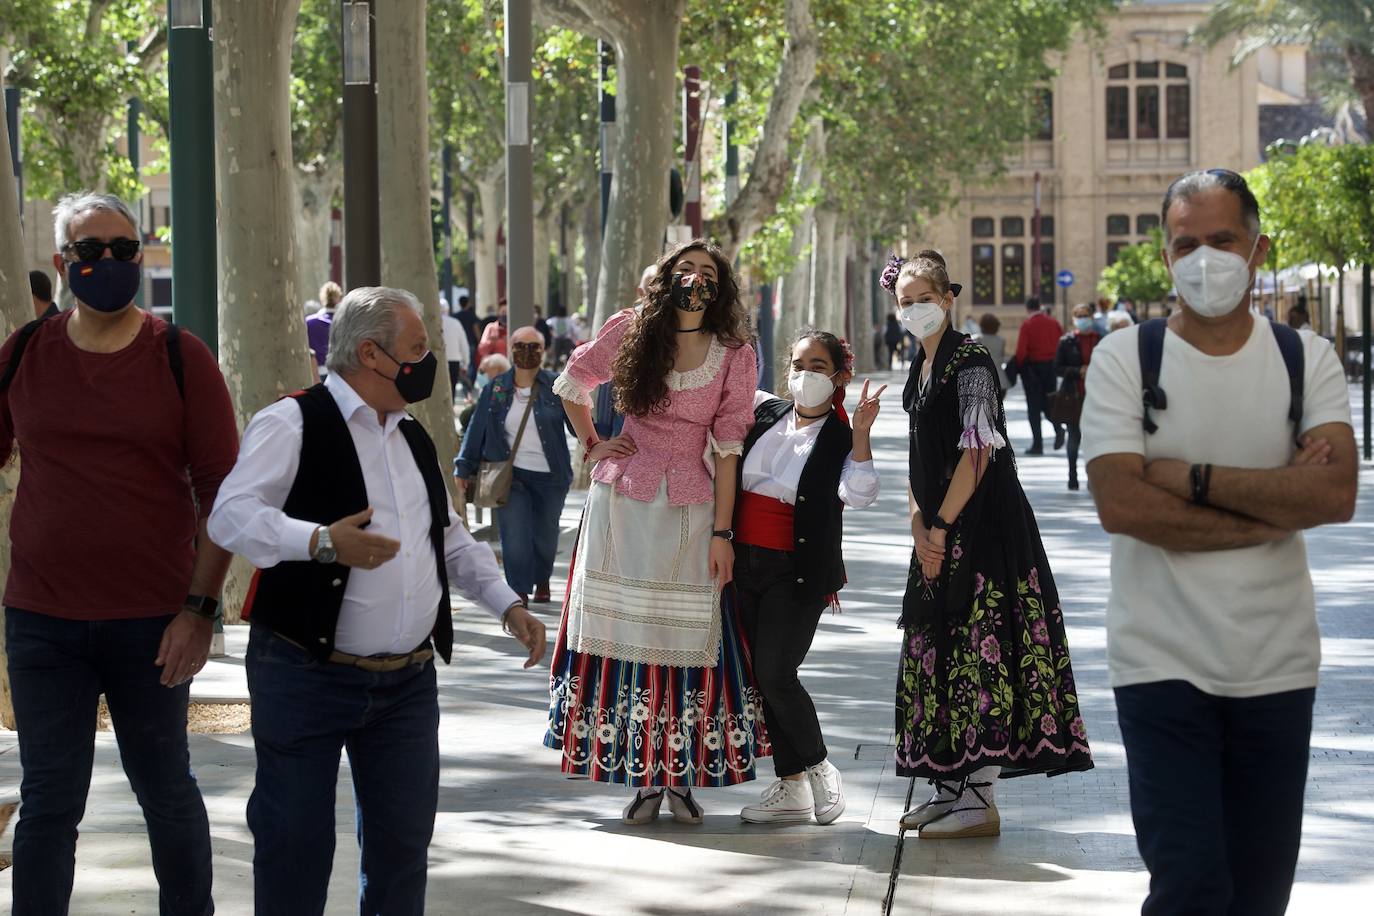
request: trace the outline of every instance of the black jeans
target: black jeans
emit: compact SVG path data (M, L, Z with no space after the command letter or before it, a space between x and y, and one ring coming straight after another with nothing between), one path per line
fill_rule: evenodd
M206 809L190 765L187 731L189 683L170 688L160 685L162 670L153 663L171 616L105 621L72 620L10 608L6 611L5 636L22 771L20 818L15 830L12 895L14 916L60 916L67 913L73 885L77 827L83 817L92 774L98 699L103 692L110 712L121 763L143 812L159 891L159 911L163 916L212 914L210 835Z
M1067 457L1069 468L1069 481L1078 481L1078 456L1082 438L1082 432L1081 423L1071 423L1066 425L1067 429Z
M775 771L778 777L795 775L827 759L827 752L813 702L798 677L798 670L811 646L826 601L822 597L799 602L793 595L793 569L791 553L743 544L735 544L734 582L741 618L751 649L754 673L764 697L765 718L772 745Z
M1049 420L1049 408L1048 395L1056 390L1057 382L1052 362L1035 362L1019 367L1026 395L1028 414L1033 439L1032 448L1039 450L1043 448L1041 425L1042 414ZM1061 425L1050 421L1057 437L1062 430Z
M1143 916L1170 914L1232 914L1236 916L1277 916L1286 910L1298 857L1315 689L1305 689L1246 698L1231 698L1209 695L1180 680L1119 687L1114 691L1127 759L1132 812L1139 850L1151 876L1149 895L1142 908Z

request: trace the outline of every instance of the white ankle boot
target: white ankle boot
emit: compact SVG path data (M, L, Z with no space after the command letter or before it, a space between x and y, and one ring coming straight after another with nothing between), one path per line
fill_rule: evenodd
M823 825L830 824L841 816L845 809L845 802L840 771L827 760L806 769L806 778L810 782L814 803L814 809L817 822Z
M757 824L780 823L806 823L812 820L815 805L810 778L805 777L796 780L778 779L766 789L760 802L743 808L740 815L744 821Z

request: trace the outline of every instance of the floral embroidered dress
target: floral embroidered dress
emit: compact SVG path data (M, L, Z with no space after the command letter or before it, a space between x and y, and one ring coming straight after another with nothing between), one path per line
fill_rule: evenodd
M1093 767L1078 703L1059 600L1032 510L1020 485L1006 429L996 368L983 345L950 328L941 340L928 381L922 384L923 350L918 350L902 400L910 418L910 484L923 518L932 519L938 512L964 448L993 446L991 462L975 492L947 535L946 560L936 581L927 580L913 551L901 621L903 640L896 696L897 771L900 775L948 779L963 777L986 765L1001 765L1004 777L1040 772L1052 775Z
M561 751L564 773L635 786L721 786L754 779L755 758L770 754L758 694L741 628L732 610L724 609L708 569L708 552L714 521L714 455L742 454L743 440L752 422L756 372L753 348L712 341L702 366L686 372L669 371L667 404L644 417L627 416L623 430L637 445L632 457L601 460L596 466L572 563L568 592L553 658L549 723L544 745ZM608 321L595 340L576 349L553 389L573 402L590 403L591 390L609 380L615 355L637 313L626 309Z

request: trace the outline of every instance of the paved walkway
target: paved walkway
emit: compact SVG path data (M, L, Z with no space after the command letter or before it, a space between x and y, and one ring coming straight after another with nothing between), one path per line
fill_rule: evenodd
M893 776L890 760L897 606L909 554L904 488L906 436L897 383L888 390L874 443L885 490L876 507L848 515L846 550L850 576L843 615L825 617L804 675L818 706L833 758L845 773L849 804L847 815L830 827L764 828L740 823L737 808L755 798L763 783L700 793L709 817L701 828L679 827L666 818L650 828L627 829L618 821L626 790L561 779L555 755L540 745L545 719L546 671L521 671L515 648L486 615L466 608L459 614L455 664L440 671L442 783L430 875L431 914L878 913L889 880L908 783ZM907 914L1123 914L1137 912L1147 883L1132 837L1122 748L1106 681L1103 620L1109 550L1086 493L1067 493L1063 456L1020 459L1022 479L1035 505L1066 608L1079 691L1098 767L1086 774L1001 784L1002 837L940 844L910 837L905 847L893 912ZM1374 845L1374 731L1368 707L1374 686L1374 573L1367 556L1374 535L1374 471L1365 471L1358 520L1309 537L1324 636L1324 668L1317 706L1304 844L1291 913L1366 913L1373 884L1366 851ZM120 770L112 735L98 737L95 778L79 845L74 914L156 914L156 891L140 814ZM212 820L219 913L251 913L251 838L244 824L244 806L254 778L249 736L197 736L191 748ZM339 788L338 843L329 914L354 913L357 858L346 764ZM198 697L242 697L242 630L230 630L230 656L197 680ZM14 736L0 732L0 795L18 785L19 769ZM1021 445L1029 438L1024 412L1013 394L1012 435ZM0 873L0 900L8 901L8 872ZM543 611L551 631L557 626L556 609Z

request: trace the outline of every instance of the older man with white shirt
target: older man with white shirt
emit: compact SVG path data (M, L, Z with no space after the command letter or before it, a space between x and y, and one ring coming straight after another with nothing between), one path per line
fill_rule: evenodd
M495 615L528 650L527 669L543 658L546 632L506 584L489 547L475 542L453 512L433 442L403 408L430 395L437 368L415 298L407 291L377 287L354 289L340 303L331 326L327 381L257 413L246 429L238 463L223 485L208 524L211 539L259 567L243 615L253 624L247 659L258 772L247 816L254 838L255 909L258 914L323 914L335 846L335 793L340 751L346 748L352 769L361 852L360 909L364 913L421 914L424 909L428 846L432 834L438 791L438 705L434 653L449 662L453 640L448 584Z

